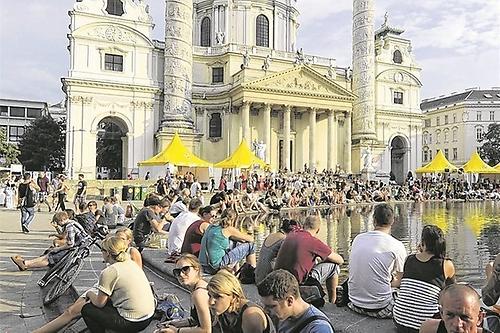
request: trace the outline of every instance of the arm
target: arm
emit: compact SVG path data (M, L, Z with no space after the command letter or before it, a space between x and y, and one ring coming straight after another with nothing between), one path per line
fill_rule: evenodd
M391 287L397 288L400 287L402 276L403 276L403 272L396 272L394 276L393 274L393 278L391 282Z
M341 265L345 262L344 261L343 257L333 251L327 256L324 261L329 262L335 263Z
M142 270L142 257L140 253L136 248L132 247L130 252L131 260L134 261Z
M424 321L421 326L419 332L420 333L436 333L439 323L440 320L436 319L429 319L425 321Z
M86 299L90 301L93 305L99 308L103 308L107 302L109 298L109 296L105 294L101 291L99 290L98 295L91 291L86 292Z
M154 232L163 234L167 234L167 232L163 230L163 227L167 221L163 219L158 219L160 220L154 219L153 219L149 221Z
M245 234L241 232L237 229L233 227L229 227L222 231L227 235L227 237L231 238L231 239L243 242L253 242L255 238L251 235Z
M264 332L266 328L266 322L268 326L270 324L267 323L267 319L265 315L261 309L257 307L250 307L245 310L242 316L242 331L245 333L255 333Z
M211 333L212 322L211 321L211 316L208 304L209 304L209 300L208 293L204 290L196 290L193 294L192 299L198 315L199 321L199 327L194 328L190 330L181 330L186 332L207 333Z
M455 283L455 269L452 261L450 260L444 260L443 265L445 280L447 285Z

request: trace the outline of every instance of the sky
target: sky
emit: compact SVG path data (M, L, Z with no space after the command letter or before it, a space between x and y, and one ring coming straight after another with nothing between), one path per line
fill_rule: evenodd
M423 85L421 92L422 99L458 92L471 87L487 88L500 86L500 0L376 0L376 29L381 25L385 11L389 12L389 25L404 29L403 37L410 39L416 60L422 69L421 78ZM10 98L46 101L50 103L56 103L64 99L60 79L67 74L69 59L67 34L69 22L68 12L76 0L0 0L0 98ZM297 46L302 48L306 54L335 58L338 66L347 67L351 62L352 0L298 0L296 5L300 13ZM150 12L156 25L152 38L163 40L164 0L145 0L150 6Z

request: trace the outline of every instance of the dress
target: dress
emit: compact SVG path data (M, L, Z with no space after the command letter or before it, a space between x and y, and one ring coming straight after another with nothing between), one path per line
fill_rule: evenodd
M393 317L395 322L400 325L417 330L421 327L422 322L433 317L439 310L438 304L440 291L445 287L444 264L444 259L435 256L425 262L420 261L415 255L410 255L407 259L404 266L403 276L401 282L399 294L393 309Z

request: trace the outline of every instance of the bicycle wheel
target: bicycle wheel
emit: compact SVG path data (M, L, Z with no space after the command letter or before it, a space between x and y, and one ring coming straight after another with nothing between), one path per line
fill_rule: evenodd
M42 288L46 287L57 274L63 269L67 262L71 261L73 255L77 252L71 251L63 257L63 258L47 271L43 277L37 281L37 284Z
M55 280L45 296L43 302L44 305L47 305L53 302L59 297L70 287L77 277L83 265L83 261L79 258L74 261L75 262L70 262L55 276Z

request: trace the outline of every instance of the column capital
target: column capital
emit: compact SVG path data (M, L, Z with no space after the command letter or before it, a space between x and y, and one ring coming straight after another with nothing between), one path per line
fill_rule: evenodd
M290 105L283 105L285 113L286 112L291 112L292 106Z
M347 111L344 111L345 118L350 118L351 116L351 112Z
M251 101L245 100L244 99L242 106L245 107L251 107L249 106L253 103Z

